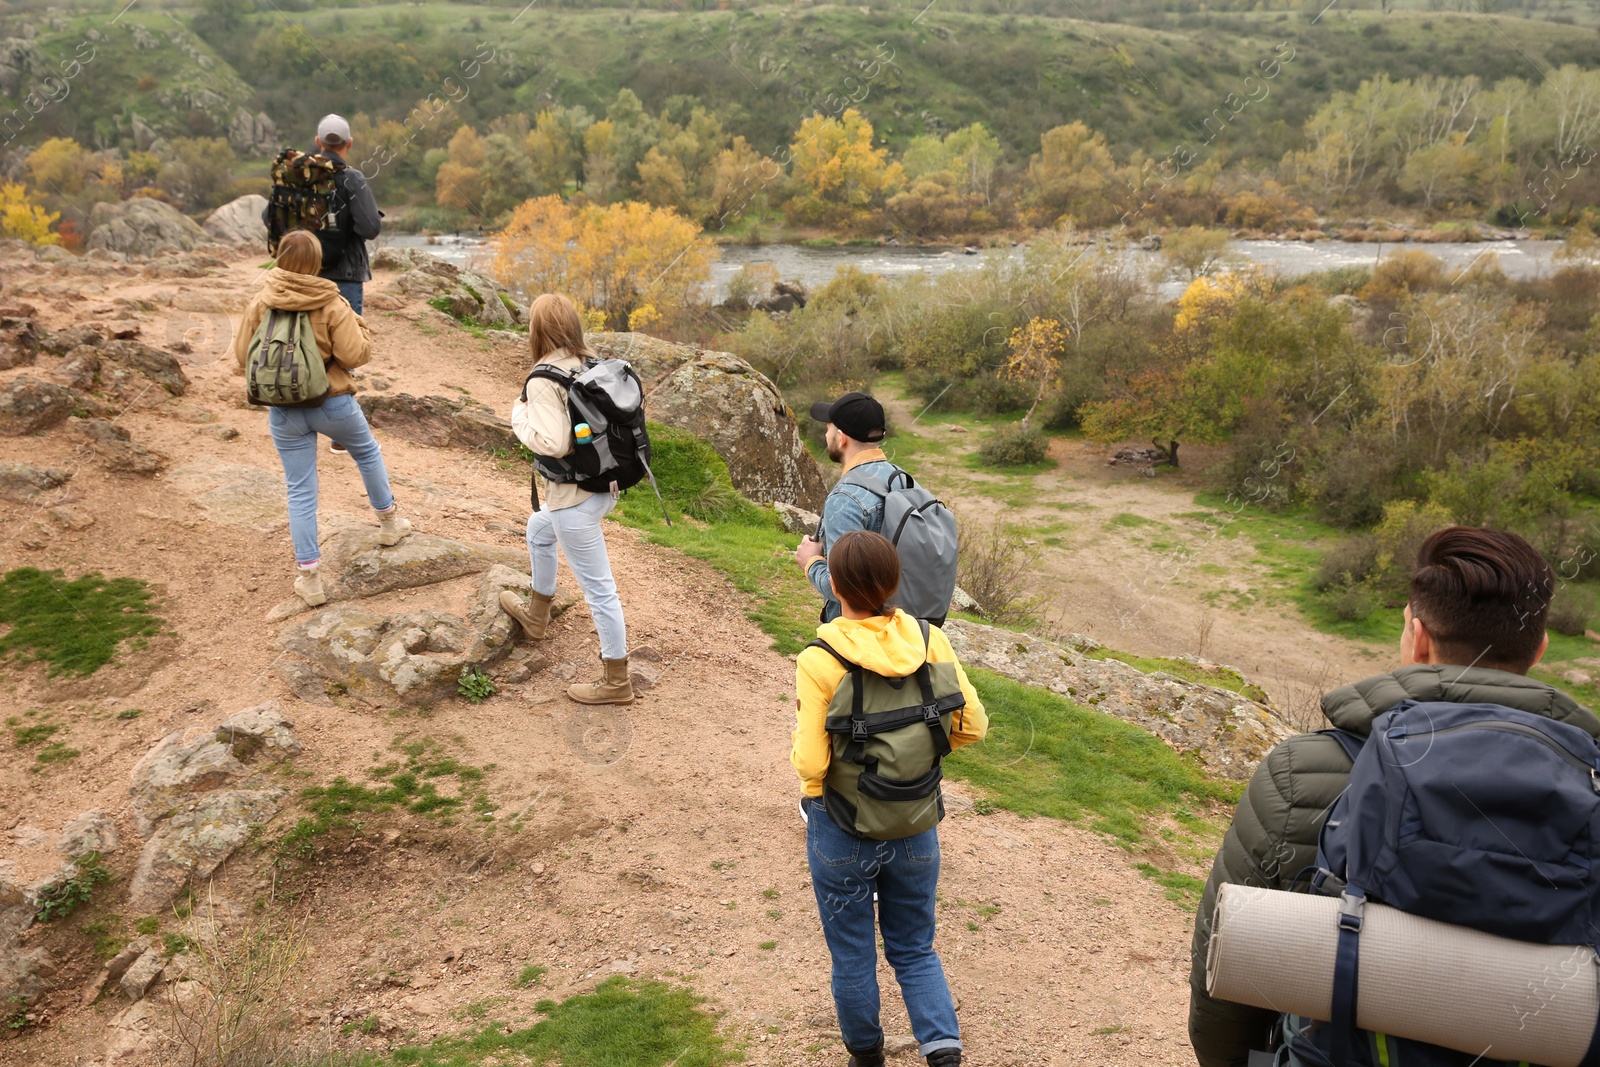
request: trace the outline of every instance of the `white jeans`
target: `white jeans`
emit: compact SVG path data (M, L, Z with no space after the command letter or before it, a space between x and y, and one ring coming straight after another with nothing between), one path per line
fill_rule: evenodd
M530 516L527 527L527 541L530 555L533 592L553 596L556 586L558 544L588 604L599 638L602 659L619 660L627 656L625 622L601 527L601 520L616 504L608 493L594 494L579 504L552 512L546 505Z

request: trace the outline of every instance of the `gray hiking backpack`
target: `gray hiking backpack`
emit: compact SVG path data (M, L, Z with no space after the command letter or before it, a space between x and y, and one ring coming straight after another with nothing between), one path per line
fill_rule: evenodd
M862 487L883 500L883 523L880 532L896 546L901 566L901 581L893 602L908 614L940 626L945 621L957 581L957 525L955 515L926 489L918 486L910 474L898 468L886 481L857 470L846 474L840 483Z
M327 398L331 389L324 360L317 345L308 314L303 311L268 309L251 341L245 372L249 402L257 405L295 407L319 407Z

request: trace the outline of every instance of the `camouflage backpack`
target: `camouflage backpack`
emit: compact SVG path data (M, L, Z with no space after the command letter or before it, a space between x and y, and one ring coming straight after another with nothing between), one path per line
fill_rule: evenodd
M293 148L284 148L270 167L273 184L268 206L267 220L269 253L276 255L281 237L292 230L307 230L317 234L323 245L324 266L332 266L328 256L331 250L328 231L338 229L334 196L337 191L336 175L348 166L344 161L330 154L303 152Z

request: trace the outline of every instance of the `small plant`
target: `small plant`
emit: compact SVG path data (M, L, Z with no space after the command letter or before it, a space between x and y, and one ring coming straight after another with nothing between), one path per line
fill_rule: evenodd
M80 755L80 750L70 747L60 742L52 742L40 751L36 757L36 766L32 769L36 772L41 770L49 764L68 761Z
M980 798L974 801L973 808L974 812L979 815L990 815L1000 810L998 806L991 800L987 798Z
M548 973L548 968L542 965L534 964L529 964L522 969L513 983L515 988L524 989L540 981L544 975Z
M5 1021L6 1028L12 1031L20 1031L27 1028L30 1023L28 1016L29 999L18 994L7 998L6 1004Z
M379 1018L375 1015L369 1014L358 1020L351 1021L343 1025L341 1032L345 1034L359 1034L365 1036L369 1036L376 1033L380 1028L381 1024Z
M762 891L763 898L774 899L780 895L778 890L774 888L769 888Z
M135 924L135 929L136 933L147 936L155 934L159 929L161 920L159 916L152 915L141 918Z
M763 951L772 951L776 949L777 945L776 941L767 941L759 944L758 948Z
M67 916L89 900L95 888L110 879L110 872L101 864L97 853L89 853L75 862L73 877L57 885L47 888L39 893L36 920L43 923Z
M496 685L488 675L472 666L462 673L458 681L457 692L475 705L496 693Z
M116 718L120 720L132 720L138 718L142 713L142 709L134 708L130 708L117 713Z
M169 932L162 936L165 954L169 957L187 953L196 945L192 938L182 934Z
M783 916L783 912L778 909L770 909L765 913L770 920L777 921L781 920Z

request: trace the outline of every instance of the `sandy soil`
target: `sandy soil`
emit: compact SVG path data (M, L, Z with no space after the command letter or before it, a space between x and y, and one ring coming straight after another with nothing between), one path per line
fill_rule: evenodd
M123 844L107 861L119 878L107 893L113 914L140 846L128 805L128 771L168 731L201 728L268 697L282 700L306 749L280 779L295 789L343 775L358 780L402 738L430 737L486 774L498 826L376 815L352 844L307 870L273 869L266 851L246 849L224 868L212 891L230 909L273 899L302 924L312 953L295 995L307 1035L371 1015L373 1033L336 1038L372 1047L470 1029L476 1003L492 1018L530 1019L536 999L582 991L615 971L665 977L699 990L755 1065L841 1064L828 991L828 961L807 876L789 752L794 668L744 616L740 597L706 566L646 545L620 526L607 531L634 645L653 645L666 665L662 682L632 707L588 718L564 698L557 670L594 667L595 641L581 606L558 623L544 650L555 666L477 706L454 700L426 709L310 706L290 699L271 673L275 632L262 617L288 594L293 571L285 523L239 526L217 521L168 479L107 474L80 457L60 430L39 437L0 439L0 459L77 468L55 500L95 519L86 530L61 530L37 508L0 504L0 558L7 569L22 564L147 578L160 589L173 634L150 652L75 684L48 683L36 668L0 673L6 707L50 714L79 757L34 774L30 754L0 739L0 850L12 876L31 880L59 863L51 848L63 822L92 807L114 815ZM944 836L940 949L959 1000L969 1063L983 1067L1083 1064L1178 1065L1192 1062L1185 1035L1189 916L1131 868L1129 855L1087 830L1050 821L978 814L957 786ZM248 409L224 352L230 329L215 308L238 310L259 280L259 257L242 257L225 272L198 280L7 278L6 295L31 301L52 329L86 321L136 323L154 345L189 336L191 390L178 402L147 392L119 418L136 440L185 464L241 464L278 472L263 414ZM367 291L378 351L367 373L415 395L468 391L504 412L521 378L522 350L474 339L422 304L381 299L395 277L383 271ZM505 526L525 518L525 471L482 454L430 449L380 434L402 506L421 531L515 545ZM61 963L46 1025L0 1043L0 1064L88 1064L124 1003L116 993L81 1008L78 997L97 965L75 926L36 931ZM358 478L349 460L322 456L322 510L369 516ZM1141 649L1180 651L1191 636L1164 606L1143 613ZM1120 603L1121 570L1085 586L1071 625L1107 636L1087 606ZM378 606L449 607L462 589L450 584L386 597ZM1124 511L1190 506L1147 489L1118 504L1106 487L1080 490ZM886 1025L892 1034L910 1031L886 970ZM529 962L550 968L542 983L518 991L511 980ZM274 841L298 815L292 804L263 835ZM241 431L231 442L216 439L208 414ZM125 311L116 298L154 301L157 312Z

